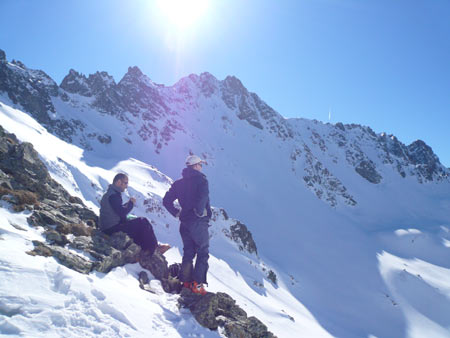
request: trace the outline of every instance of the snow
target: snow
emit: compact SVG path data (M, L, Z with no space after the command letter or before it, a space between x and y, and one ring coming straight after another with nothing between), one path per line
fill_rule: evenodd
M129 196L137 197L137 207L132 213L151 219L157 239L174 247L165 254L169 263L180 262L182 247L177 221L161 207L161 199L171 182L179 176L189 150L206 158L209 164L203 168L209 179L212 205L225 209L231 220L218 216L211 228L209 291L227 291L248 314L258 317L278 337L304 336L309 337L448 337L450 330L448 316L450 304L450 183L446 182L420 184L415 176L401 177L392 165L383 163L373 142L361 126L346 130L347 145L359 145L367 157L374 162L383 178L380 184L372 184L357 174L346 160L346 148L339 148L333 138L334 126L301 119L287 121L295 132L294 140L283 140L265 130L260 130L241 120L218 97L204 98L191 80L176 84L183 87L183 94L169 106L183 126L157 155L151 142L143 142L135 132L142 123L139 116L128 116L133 124L126 124L111 115L101 114L89 107L90 99L71 94L69 103L52 98L59 118L77 118L85 123L87 131L112 137L111 145L92 142L93 151L82 150L79 138L71 145L50 134L32 118L2 99L0 110L0 124L9 132L15 133L20 140L33 143L54 179L97 212L100 197L116 172L127 172L130 178ZM30 241L41 237L39 229L28 228L25 214L12 213L3 203L0 248L0 332L36 336L193 336L213 337L221 334L202 329L187 311L177 309L175 295L147 293L138 288L137 274L142 269L136 264L118 268L106 275L97 274L81 275L57 264L52 258L32 257L24 253L32 248ZM303 181L305 162L304 148L296 164L291 161L292 150L303 144L310 148L314 157L334 174L358 203L348 207L338 195L338 204L334 208L316 197ZM236 218L246 225L252 233L258 248L258 256L242 251L223 234ZM266 278L269 269L275 272L279 284L275 285ZM174 87L160 87L162 95L173 96ZM163 119L155 124L160 130L166 121ZM27 231L16 230L10 223L19 225ZM132 145L123 140L125 136L132 140ZM320 139L327 148L322 150Z
M161 286L156 283L151 285L160 292L156 295L140 289L137 275L142 269L137 263L117 268L107 274L95 273L83 275L58 264L54 259L27 255L26 251L33 250L32 240L43 240L39 230L31 228L26 223L26 214L11 213L3 204L0 213L1 224L0 229L0 334L35 337L142 337L217 337L218 334L201 327L189 313L179 310L177 306L177 296L164 293ZM20 225L25 230L17 230L12 224Z

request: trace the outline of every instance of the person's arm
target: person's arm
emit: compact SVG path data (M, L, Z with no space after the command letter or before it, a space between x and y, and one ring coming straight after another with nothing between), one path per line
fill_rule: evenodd
M173 184L170 188L166 193L163 199L163 204L164 206L172 216L177 217L179 216L180 212L180 210L174 206L174 202L177 198L177 196L175 184Z
M131 211L134 205L133 205L132 201L130 201L126 202L128 203L122 204L122 200L121 195L117 193L118 194L112 194L109 198L109 202L112 208L120 218L123 223L126 219L127 214Z

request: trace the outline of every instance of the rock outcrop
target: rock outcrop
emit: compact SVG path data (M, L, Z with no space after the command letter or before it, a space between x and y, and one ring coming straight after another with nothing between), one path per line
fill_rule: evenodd
M236 304L235 300L225 293L208 293L203 296L196 294L185 288L183 288L180 295L179 303L181 307L189 308L196 319L201 325L212 330L216 330L219 326L223 328L226 336L232 338L268 338L275 337L260 320L255 317L248 317L246 312Z
M238 244L240 250L242 251L244 250L248 252L257 254L257 249L256 244L253 239L253 237L251 233L245 225L238 221L233 225L231 225L229 229L224 229L224 234L229 238ZM225 211L222 209L224 215L226 215Z

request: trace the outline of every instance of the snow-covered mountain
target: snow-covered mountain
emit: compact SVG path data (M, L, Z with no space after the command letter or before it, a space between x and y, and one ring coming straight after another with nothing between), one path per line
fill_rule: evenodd
M97 212L99 197L117 170L130 172L130 193L141 199L139 212L154 221L159 239L181 248L175 222L161 207L160 200L172 179L178 178L187 154L200 154L208 163L204 170L209 179L212 204L248 227L256 243L258 255L227 250L226 237L213 235L228 231L230 224L213 232L211 267L211 290L226 289L245 309L258 317L279 337L307 336L377 337L450 336L450 322L445 315L450 307L450 170L442 165L430 147L420 140L406 146L393 135L377 134L368 127L356 125L328 124L302 119L285 119L256 95L248 91L237 78L230 76L221 82L209 73L187 76L172 86L155 84L136 67L131 67L118 83L104 71L86 76L71 70L59 86L44 72L29 69L19 61L8 62L4 53L0 51L0 124L9 132L15 133L20 140L33 143L54 178ZM268 269L276 276L276 285L266 279ZM170 259L180 260L179 252Z

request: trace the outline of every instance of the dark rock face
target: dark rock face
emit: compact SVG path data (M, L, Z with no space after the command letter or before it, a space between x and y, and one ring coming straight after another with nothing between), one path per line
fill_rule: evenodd
M384 163L388 163L392 164L402 177L406 177L407 173L411 175L417 176L418 181L422 183L425 181L439 181L448 178L449 174L447 169L443 167L438 158L430 147L421 140L416 141L407 146L402 143L394 136L383 133L379 136L378 140L385 154Z
M267 276L270 281L274 284L277 285L277 277L275 273L271 270L270 269Z
M48 75L41 71L29 71L22 63L15 61L8 63L5 58L0 64L0 92L4 92L8 94L9 99L15 104L19 104L28 112L34 116L41 124L50 125L51 121L48 112L56 112L50 97L58 95L58 86Z
M4 51L0 49L0 62L6 62L6 55Z
M291 138L293 137L293 133L291 129L284 119L269 106L259 98L256 94L248 92L239 79L233 76L228 76L221 84L222 99L230 109L238 111L237 115L241 120L245 120L253 126L259 129L264 129L263 123L268 127L270 133L274 133L282 139Z
M304 174L302 178L306 185L315 193L317 197L329 203L334 208L338 203L337 197L341 197L347 205L353 206L357 204L352 195L348 193L347 189L338 178L333 175L313 154L310 148L305 143L303 150L305 160ZM294 156L293 163L295 163L298 152L296 152Z
M60 89L61 88L70 93L78 94L84 96L91 96L90 90L86 76L83 75L72 69L71 68L68 75L65 76L60 85Z
M138 116L142 112L142 116L145 120L154 122L160 118L168 115L170 111L156 87L147 76L142 73L138 67L130 67L125 75L119 83L120 91L122 95L122 103L125 108L135 116Z
M247 313L236 304L235 300L225 293L208 293L204 296L192 293L189 289L183 288L180 295L179 302L181 307L189 308L199 323L203 326L215 331L218 327L223 327L225 331L225 335L232 338L245 337L254 338L271 337L275 337L272 333L268 331L266 326L255 317L247 317Z
M55 201L58 200L69 200L70 196L59 184L50 177L46 168L31 144L27 143L19 143L15 135L6 133L0 125L0 169L4 174L3 179L3 183L15 190L26 190L37 194L40 200L46 199Z
M239 245L239 249L242 251L244 250L248 252L257 254L257 249L256 244L253 239L252 235L245 225L237 221L237 223L231 226L229 232L225 232L225 235L231 239Z
M447 177L447 175L443 169L441 164L439 160L431 148L427 145L421 140L417 140L409 145L407 148L409 153L409 158L412 163L417 166L418 171L424 176L426 180L433 181L433 176L442 177Z
M355 167L355 171L361 176L370 182L374 184L379 184L382 178L380 174L376 171L375 165L372 161L368 160L370 161L362 161Z
M219 81L211 74L207 72L205 72L200 75L200 85L201 91L205 97L210 97L216 92L219 90L218 85L219 85Z
M97 72L94 74L90 74L88 78L84 75L72 69L71 69L61 83L59 87L70 93L78 94L84 96L90 97L97 94L101 93L110 88L116 86L116 84L112 76L111 76L106 72Z
M82 127L81 121L75 120L52 119L49 114L57 113L51 99L61 95L62 99L68 101L64 92L63 94L57 84L43 71L28 69L24 64L19 61L13 61L9 63L5 59L0 64L0 92L6 93L11 101L15 104L21 106L23 110L27 112L52 133L69 142L73 141L71 137Z
M238 115L237 115L240 119L245 120L250 124L255 127L262 130L264 128L257 113L251 106L248 101L250 95L247 90L242 84L240 80L233 76L228 76L224 81L222 89L222 99L227 105L230 109L238 109Z

